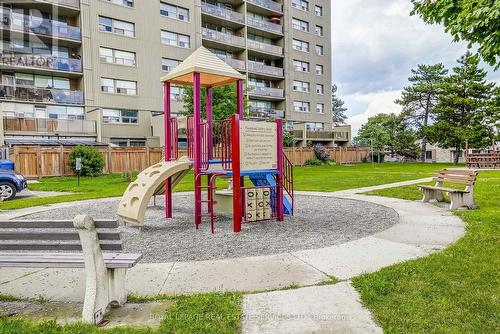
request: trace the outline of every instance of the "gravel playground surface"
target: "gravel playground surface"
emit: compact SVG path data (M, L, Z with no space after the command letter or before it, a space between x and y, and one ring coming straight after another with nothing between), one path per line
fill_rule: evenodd
M286 217L283 224L275 221L259 222L243 225L241 233L232 233L232 217L225 215L219 215L216 221L215 234L211 234L209 220L205 219L199 231L194 228L194 197L192 193L175 193L173 201L174 219L166 221L164 217L163 196L157 198L158 207L153 206L152 200L146 213L145 226L140 229L133 227L121 227L125 251L144 254L141 262L163 262L208 260L265 255L326 247L361 238L382 231L399 222L399 218L396 212L389 208L361 201L315 196L296 195L296 203L295 217ZM54 209L22 217L18 219L71 219L78 214L87 214L96 219L109 218L117 218L116 211L119 199L106 199L59 209Z

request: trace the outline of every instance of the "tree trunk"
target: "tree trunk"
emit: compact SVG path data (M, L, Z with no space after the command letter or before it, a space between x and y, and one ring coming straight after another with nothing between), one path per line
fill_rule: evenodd
M454 159L454 163L456 166L459 162L459 159L461 151L461 149L460 145L457 145L456 148L456 153Z
M426 154L427 138L425 135L422 139L421 148L421 162L425 162L426 160Z

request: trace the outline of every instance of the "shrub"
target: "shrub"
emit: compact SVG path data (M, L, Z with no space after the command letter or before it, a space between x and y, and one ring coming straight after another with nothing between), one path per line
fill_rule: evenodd
M81 165L80 175L85 176L95 176L101 174L103 168L105 164L104 159L102 155L98 150L93 147L84 145L77 145L70 154L69 159L69 164L71 169L76 172L76 159L81 158L82 167Z
M306 166L319 166L323 165L323 163L322 161L315 158L310 158L312 159L308 159L305 163Z
M374 151L373 154L373 162L377 163L381 163L384 162L385 154L384 152L378 151Z
M294 139L293 132L289 131L283 131L283 138L282 136L283 146L286 147L293 147L294 145L295 140Z
M320 144L316 144L313 148L316 159L317 159L325 163L329 160L329 154L324 146Z

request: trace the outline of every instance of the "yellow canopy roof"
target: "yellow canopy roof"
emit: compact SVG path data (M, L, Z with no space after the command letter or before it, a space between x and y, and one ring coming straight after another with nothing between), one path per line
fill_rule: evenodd
M167 81L173 84L193 86L193 73L198 71L201 75L201 86L219 86L246 79L246 77L233 68L202 45L187 58L161 79L162 83Z

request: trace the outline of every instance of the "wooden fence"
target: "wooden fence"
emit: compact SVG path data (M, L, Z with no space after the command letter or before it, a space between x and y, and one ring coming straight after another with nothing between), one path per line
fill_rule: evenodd
M75 175L69 166L69 155L72 150L72 147L36 146L16 146L10 149L10 157L15 163L16 171L28 178L38 178L48 176L66 176ZM104 148L97 148L103 155L105 162L103 173L119 173L127 171L141 171L147 167L161 160L163 148L136 147L106 147ZM339 148L327 148L330 158L341 164L359 163L365 161L369 157L370 149L349 147L345 148L337 147ZM314 152L312 148L285 148L285 153L294 165L304 165L308 159L314 158ZM179 157L187 155L187 150L179 150Z
M486 168L490 168L495 169L500 168L500 152L496 152L492 150L486 153L470 153L466 155L466 166L469 168L479 168L477 169Z

